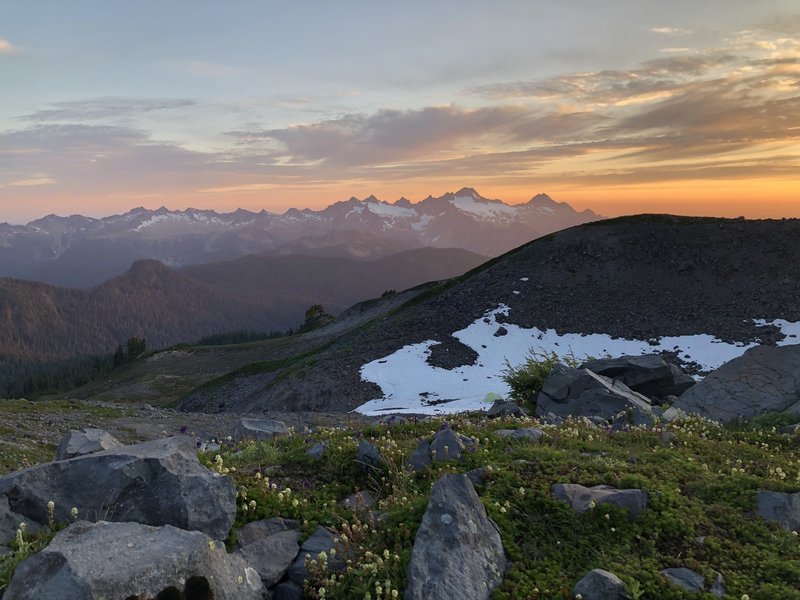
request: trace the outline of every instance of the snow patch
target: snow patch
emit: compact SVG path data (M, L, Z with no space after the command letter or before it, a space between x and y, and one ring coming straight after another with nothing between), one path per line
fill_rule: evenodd
M393 412L402 413L435 414L487 409L489 405L484 400L488 394L506 395L511 391L501 377L507 361L513 365L522 364L530 350L542 353L554 352L561 356L573 355L580 360L588 356L594 357L650 354L665 351L678 351L682 359L698 363L703 371L710 371L739 356L756 344L727 343L707 334L662 337L651 340L615 339L605 334L559 334L554 330L527 329L497 320L498 315L509 315L510 307L501 305L452 336L479 353L475 364L450 370L434 367L427 363L432 347L440 342L432 340L406 346L390 355L363 365L360 371L362 380L377 384L383 392L383 397L372 400L358 407L356 411L370 416ZM800 332L800 324L776 320L756 322L778 326L788 336L781 344L797 343ZM506 335L495 337L495 333L501 324L507 331Z
M516 208L500 203L492 203L480 200L470 196L457 196L452 200L452 204L461 211L466 212L484 219L494 219L498 218L507 219L513 219L517 214Z
M417 214L413 208L393 205L382 202L365 202L366 206L369 211L378 216L392 218L394 219L415 217Z

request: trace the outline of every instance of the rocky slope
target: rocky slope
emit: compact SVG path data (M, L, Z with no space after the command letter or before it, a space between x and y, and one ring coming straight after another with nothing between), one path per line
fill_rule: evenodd
M657 336L706 333L731 341L776 341L776 328L755 325L753 318L800 320L800 275L794 267L800 259L800 220L764 221L643 215L579 226L539 239L418 297L384 317L341 336L324 349L292 362L291 369L248 369L211 382L187 395L180 406L188 410L267 410L280 406L310 409L349 410L382 394L378 386L361 381L360 366L389 355L403 346L432 339L441 343L433 348L429 363L447 368L472 363L477 353L451 336L502 303L510 307L507 322L526 327L553 328L561 332L600 333L645 339Z

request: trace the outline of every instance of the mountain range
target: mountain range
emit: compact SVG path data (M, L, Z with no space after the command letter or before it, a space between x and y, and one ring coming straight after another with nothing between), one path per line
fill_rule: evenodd
M181 211L137 208L126 213L98 219L76 215L65 217L50 215L23 225L0 224L0 276L43 282L61 286L89 288L127 271L136 260L155 259L172 268L230 260L250 254L335 256L366 260L379 258L410 249L426 247L458 248L493 258L535 238L567 227L602 218L590 210L578 212L566 203L555 201L545 194L538 194L526 203L513 205L483 197L471 187L413 203L403 198L390 204L371 196L362 200L351 198L318 211L292 208L282 214L242 210L229 213L192 209Z

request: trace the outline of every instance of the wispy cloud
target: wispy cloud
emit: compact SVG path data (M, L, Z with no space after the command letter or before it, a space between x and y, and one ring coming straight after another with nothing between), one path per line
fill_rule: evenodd
M179 144L160 141L136 123L155 121L138 115L195 107L194 101L183 99L100 98L57 104L23 117L20 130L0 132L0 182L9 190L80 195L107 195L123 190L131 197L155 193L254 194L267 194L284 186L310 186L322 182L434 181L440 177L581 185L616 185L764 177L787 178L800 169L800 40L784 33L741 32L725 46L659 56L629 68L573 73L525 81L499 81L470 90L465 104L425 106L409 110L373 110L280 127L253 121L253 111L241 114L242 127L226 133L217 150L193 151ZM299 96L288 101L303 106L309 99Z
M691 33L691 30L681 28L671 27L661 26L663 27L653 27L648 30L652 32L665 35L676 36L687 35Z
M22 187L30 187L48 185L52 185L56 183L55 180L47 176L40 176L14 181L8 184L9 186Z
M85 100L54 103L52 108L37 111L21 118L26 120L38 122L92 122L112 118L128 117L145 113L167 110L184 109L195 105L195 101L184 99L146 99L111 97L105 97Z
M6 39L0 38L0 55L11 55L18 54L23 51Z

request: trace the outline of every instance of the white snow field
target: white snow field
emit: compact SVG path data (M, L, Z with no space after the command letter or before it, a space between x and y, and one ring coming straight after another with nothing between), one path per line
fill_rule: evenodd
M458 340L475 350L479 355L475 365L449 370L431 366L426 362L436 341L431 340L406 346L390 355L363 365L360 371L362 380L379 385L384 395L359 406L355 411L368 415L392 413L437 414L488 409L492 395L506 396L510 390L501 377L507 361L514 366L521 364L531 350L544 353L554 352L560 356L572 356L576 358L650 354L666 350L677 350L682 358L698 363L704 371L709 371L742 354L755 344L729 344L707 334L674 337L666 336L651 340L615 339L605 334L558 334L553 330L528 329L497 321L497 315L508 315L510 310L507 305L501 305L464 329L453 334ZM787 336L782 345L799 343L800 322L754 320L759 325L771 324L779 327ZM500 326L508 330L506 335L494 336Z

